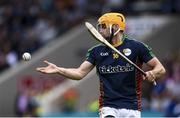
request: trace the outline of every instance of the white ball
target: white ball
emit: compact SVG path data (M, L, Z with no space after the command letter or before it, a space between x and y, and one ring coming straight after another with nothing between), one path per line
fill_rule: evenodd
M31 58L31 54L27 52L25 52L22 56L23 60L25 61L29 61Z

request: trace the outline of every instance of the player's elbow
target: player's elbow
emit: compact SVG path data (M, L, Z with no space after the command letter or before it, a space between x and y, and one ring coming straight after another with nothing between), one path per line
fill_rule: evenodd
M84 78L87 74L86 72L79 70L77 74L77 80L80 80Z
M84 77L80 72L76 77L76 80L82 80Z
M67 77L73 80L77 80L78 81L82 79L83 78L78 76L75 76L71 77Z
M78 80L78 81L83 79L84 78L80 76L75 79Z

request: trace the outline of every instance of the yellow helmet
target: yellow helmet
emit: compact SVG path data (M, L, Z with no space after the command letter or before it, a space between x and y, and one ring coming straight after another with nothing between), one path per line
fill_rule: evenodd
M126 26L125 22L125 18L123 14L119 13L107 13L103 15L98 19L98 24L104 24L108 27L110 27L115 24L117 24L122 32L123 31L125 30L125 24Z

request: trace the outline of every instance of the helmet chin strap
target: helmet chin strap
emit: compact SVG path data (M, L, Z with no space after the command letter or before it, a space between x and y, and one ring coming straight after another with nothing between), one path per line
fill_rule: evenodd
M118 28L118 30L114 33L114 37L120 30L120 28Z

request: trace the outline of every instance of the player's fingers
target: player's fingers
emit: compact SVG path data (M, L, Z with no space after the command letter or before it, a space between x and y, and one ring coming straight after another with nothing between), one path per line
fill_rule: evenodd
M44 60L44 64L45 63L49 65L52 64L46 60Z
M47 72L44 70L40 70L40 72L45 73Z
M41 67L37 68L35 69L37 70L41 70L43 68Z
M42 67L40 68L36 68L37 71L41 71L46 70Z
M146 75L143 76L143 80L148 80L149 74L150 73L146 72Z
M143 80L147 79L145 78L147 77L143 76Z
M157 84L155 80L153 81L153 85L155 85L156 87Z
M43 70L38 71L40 72L43 73L47 73Z
M41 70L39 69L41 68L36 68L37 71Z
M157 84L155 80L155 75L151 72L153 71L148 71L150 72L146 72L146 76L143 76L144 81L145 79L151 82L153 82L154 85L158 85Z
M39 72L43 73L47 73L45 69L38 69Z

